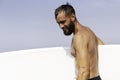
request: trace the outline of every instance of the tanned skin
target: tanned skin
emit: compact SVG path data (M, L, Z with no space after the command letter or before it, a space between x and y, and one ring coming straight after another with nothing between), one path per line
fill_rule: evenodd
M93 32L92 30L91 30L87 27L80 24L76 18L75 14L70 14L72 15L67 16L64 11L62 11L56 16L56 20L58 24L61 27L59 28L63 28L69 25L71 21L73 24L74 22L74 26L75 28L73 32L72 46L71 53L75 58L77 71L78 72L77 75L77 80L87 80L91 78L93 78L99 75L98 64L98 47L99 43L100 45L104 44Z

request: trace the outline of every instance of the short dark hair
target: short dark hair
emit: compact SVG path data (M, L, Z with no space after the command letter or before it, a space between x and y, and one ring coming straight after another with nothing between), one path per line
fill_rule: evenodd
M60 6L56 9L55 10L55 18L57 18L57 15L60 13L58 12L64 11L66 15L66 16L70 16L71 14L75 14L75 10L72 5L70 5L67 1L67 3Z

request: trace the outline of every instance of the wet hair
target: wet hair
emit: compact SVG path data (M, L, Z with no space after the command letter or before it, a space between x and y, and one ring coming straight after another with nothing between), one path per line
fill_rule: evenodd
M55 10L55 17L56 19L60 11L61 13L61 11L65 12L66 16L70 16L71 14L75 14L75 10L72 5L70 5L67 1L67 3L60 6L56 9Z

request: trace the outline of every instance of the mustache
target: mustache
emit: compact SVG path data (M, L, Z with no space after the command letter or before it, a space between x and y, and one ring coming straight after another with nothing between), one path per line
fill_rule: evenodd
M65 26L61 28L63 31L65 35L71 35L74 31L75 30L75 26L73 22L70 22L70 24Z
M73 31L72 30L70 27L66 26L67 27L63 27L62 29L65 35L71 35Z
M60 29L64 30L62 31L68 30L66 29L70 29L66 26Z
M70 30L71 29L67 26L65 27L64 27L61 29L65 32L69 32Z

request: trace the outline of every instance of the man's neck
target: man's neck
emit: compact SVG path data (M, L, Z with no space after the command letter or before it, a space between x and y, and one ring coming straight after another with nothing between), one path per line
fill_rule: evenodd
M77 21L75 21L75 28L74 35L79 32L82 28L82 25Z

